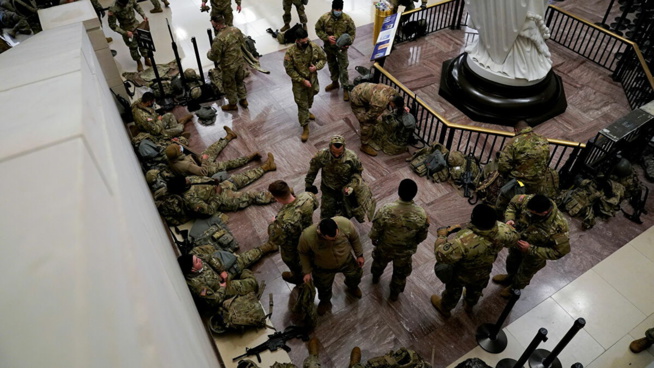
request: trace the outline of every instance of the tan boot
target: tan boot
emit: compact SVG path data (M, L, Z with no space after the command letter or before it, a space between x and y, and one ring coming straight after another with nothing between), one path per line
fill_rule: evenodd
M351 352L350 359L350 361L348 367L351 368L357 364L359 364L361 360L361 351L359 347L354 347Z
M310 339L308 343L308 351L309 355L316 356L320 355L319 354L319 340L315 337L314 337Z
M344 90L343 95L343 100L345 101L349 101L350 99L349 92L346 90Z
M302 142L306 142L308 140L309 136L309 127L310 126L306 125L304 126L303 127L303 131L301 136L301 140Z
M248 99L241 99L239 102L239 103L243 108L247 108L249 105L249 104L247 100Z
M378 154L376 150L369 145L367 144L363 144L360 148L361 151L371 156L377 156Z
M444 310L441 304L442 300L440 296L436 295L432 295L431 298L431 302L434 307L443 317L447 318L451 317L451 315L450 311L448 311Z
M280 248L275 244L270 242L266 242L266 243L260 246L259 249L263 252L261 253L266 254L274 252L278 250Z
M109 43L113 42L113 38L111 37L106 37L106 42Z
M315 120L316 118L314 114L310 113L309 114L309 119L311 120Z
M511 283L512 279L508 274L499 274L494 276L493 275L492 281L495 283L504 285L508 285Z
M254 161L259 161L261 158L261 154L258 152L256 152L248 156L247 157L249 162Z
M267 161L261 166L261 170L262 169L265 171L263 172L275 171L277 167L274 161L274 157L272 153L268 153L267 155L268 157Z
M505 288L500 292L500 296L501 296L505 298L511 298L513 295L513 291L511 287L512 286L509 286Z
M164 11L160 8L157 8L150 10L150 13L161 13Z
M226 104L221 106L221 110L226 111L236 111L238 110L238 106L235 104Z
M224 126L223 129L227 132L227 136L224 138L229 141L230 141L237 138L238 136L232 129L227 126Z
M191 121L192 121L193 117L193 114L188 114L180 119L179 122L181 124L186 124Z
M169 1L165 0L163 1L166 8L169 8L170 6L170 5Z
M150 67L152 66L151 59L147 57L144 58L144 63L146 66L150 66Z
M340 86L338 82L336 81L337 82L333 82L325 87L325 92L329 92L333 90L339 89Z
M142 64L140 60L138 60L137 63L137 72L142 72L144 69Z
M633 353L639 353L647 349L652 346L652 343L646 338L642 338L633 341L630 343L629 348Z
M318 306L317 309L317 314L320 316L324 315L324 314L332 308L332 306L331 302L327 301L327 302L320 301Z
M280 32L284 32L290 29L290 25L289 23L285 23L283 27L280 30Z

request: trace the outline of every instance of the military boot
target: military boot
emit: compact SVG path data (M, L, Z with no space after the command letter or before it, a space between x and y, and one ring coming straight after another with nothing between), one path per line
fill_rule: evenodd
M495 283L505 285L510 285L512 281L512 278L507 274L499 274L494 276L493 275L492 281Z
M642 338L633 341L630 343L629 348L633 353L639 353L647 349L652 346L652 342L651 342L646 338Z
M303 131L301 136L301 140L302 142L306 142L308 140L309 136L309 127L310 126L306 125L304 126L303 127Z
M277 167L274 161L274 157L272 153L268 153L267 155L268 157L267 161L261 166L261 170L262 169L265 171L263 172L275 171Z
M394 302L398 300L399 296L399 292L395 291L391 291L389 296L389 300Z
M315 337L314 337L310 339L308 343L308 351L309 355L316 356L320 355L319 354L319 340Z
M150 9L150 13L161 13L164 11L160 8L155 8L151 10Z
M350 361L348 367L351 368L357 364L359 364L361 360L361 351L359 347L354 347L351 352L350 359Z
M137 72L142 72L144 69L142 64L140 60L135 61L137 62Z
M325 87L325 92L329 92L333 90L339 89L340 86L338 81L335 81Z
M469 314L472 314L473 312L473 310L474 304L470 304L466 302L464 302L464 311Z
M292 272L286 271L285 270L282 274L282 278L285 282L290 283L297 285L303 284L303 280L299 277L295 276Z
M378 284L380 280L380 275L373 275L372 282L372 284Z
M256 160L257 161L261 160L262 155L258 152L254 152L256 153L250 154L251 155L247 156L248 160L248 162L254 161Z
M265 243L259 247L263 254L266 254L274 252L278 250L279 248L276 244L269 242L267 242Z
M311 120L315 120L316 118L314 114L310 113L309 114L309 119Z
M509 298L513 296L513 290L511 286L507 286L506 288L503 288L499 295L505 298Z
M360 148L361 151L371 156L377 156L378 154L376 150L369 145L367 144L363 144Z
M343 95L343 99L344 101L348 101L350 100L349 91L345 90L344 89Z
M106 42L109 43L113 42L113 38L111 37L106 37Z
M317 314L320 316L324 315L324 314L332 308L332 303L329 301L325 301L327 302L320 301L317 308Z
M236 111L238 110L238 106L235 104L225 104L227 105L222 105L221 108L222 111Z
M179 123L181 124L185 124L193 120L193 114L189 114L185 116L181 118L180 117Z
M352 296L358 299L361 299L362 297L362 292L361 290L358 286L354 288L347 287L349 288L346 288L346 292L350 294Z
M289 23L285 23L283 27L280 30L280 32L284 32L290 29L290 25Z
M446 318L450 318L451 316L451 312L449 311L444 310L441 304L442 300L440 296L436 295L432 295L431 298L431 302L434 307L442 316Z
M148 57L144 57L144 62L145 66L150 66L150 67L152 66L151 59Z
M226 137L224 138L229 141L230 141L237 138L238 136L232 129L227 126L224 126L223 128L227 133Z
M169 8L170 6L170 5L169 1L165 0L163 1L166 8Z
M249 105L248 100L244 98L239 101L239 103L243 108L247 108Z

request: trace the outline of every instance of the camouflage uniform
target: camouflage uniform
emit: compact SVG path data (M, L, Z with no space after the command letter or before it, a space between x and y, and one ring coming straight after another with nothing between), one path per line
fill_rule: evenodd
M328 147L317 152L310 162L310 167L305 179L305 186L308 187L312 186L319 171L322 169L322 179L320 188L322 192L321 207L321 219L330 218L337 215L346 213L343 200L343 188L354 186L356 181L355 174L361 174L363 170L361 162L355 153L346 148L340 158L333 157Z
M274 220L268 227L268 242L279 246L280 253L283 261L287 266L292 274L294 279L299 282L302 280L302 271L297 247L300 236L303 230L312 224L312 218L314 210L318 207L318 201L315 195L309 192L305 192L297 196L293 202L284 205L279 211Z
M141 132L146 132L154 136L161 136L167 139L179 136L184 131L184 125L179 123L178 122L172 113L167 113L161 116L152 108L144 105L139 98L139 100L132 104L132 112L135 123Z
M11 28L13 29L9 32L12 37L16 37L16 32L19 32L27 34L31 34L31 29L27 19L23 16L16 12L14 5L8 0L0 0L0 24L2 24L4 28ZM23 5L28 7L30 9L34 9L28 5L23 3ZM33 11L36 12L36 9Z
M231 6L231 0L210 0L211 8L210 17L219 15L223 16L225 20L225 24L229 26L233 26L233 10ZM241 7L241 0L235 0L236 5Z
M135 0L128 0L128 3L123 7L117 2L109 8L108 17L108 23L111 29L121 35L125 43L129 48L132 59L139 62L142 54L143 57L149 57L149 51L144 48L139 48L135 33L130 41L127 35L127 32L134 32L140 23L136 20L135 11L145 20L146 16L142 9ZM120 25L120 27L118 26L117 21Z
M496 226L489 230L481 230L471 224L459 232L452 241L447 241L447 236L439 236L435 243L434 250L437 262L454 266L454 274L450 282L446 283L442 298L441 306L445 311L449 311L455 307L461 296L464 286L466 290L465 301L468 307L474 306L482 295L482 291L488 283L493 264L502 248L514 246L519 238L518 233L509 226L501 222L496 222Z
M283 0L283 8L284 12L283 17L284 24L290 24L291 20L291 10L293 5L295 6L297 11L300 22L304 25L308 22L307 17L305 12L305 8L303 0Z
M343 34L348 34L354 43L356 27L352 19L349 15L342 13L340 17L334 17L332 10L319 18L315 26L316 35L324 42L323 48L325 52L329 69L331 81L334 83L340 82L344 86L349 84L348 68L349 64L347 49L340 49L338 46L330 44L328 37L333 36L337 39Z
M505 213L505 221L514 220L515 228L519 233L521 239L531 244L527 252L523 253L517 248L510 248L506 263L507 272L512 282L512 289L523 289L529 284L532 277L546 265L546 261L559 259L570 252L569 231L568 223L552 201L552 211L543 219L531 214L527 208L527 204L534 195L517 195L511 201Z
M332 295L332 285L336 273L343 273L345 277L345 285L349 288L353 289L358 287L363 273L352 254L353 251L357 258L363 256L363 249L357 232L351 221L341 216L337 216L333 218L339 228L335 240L328 240L319 236L317 232L318 224L312 225L303 231L298 244L298 250L303 274L311 274L318 292L318 296L321 302L330 302Z
M217 36L213 39L211 48L207 55L208 59L216 62L221 72L222 78L222 88L230 105L235 105L238 101L247 98L247 92L244 80L246 76L246 71L243 53L241 47L244 42L244 38L242 33L238 28L230 26L223 29L218 32Z
M247 269L262 258L263 254L262 250L258 248L251 249L240 254L236 254L222 250L218 250L212 245L204 245L193 248L188 254L194 255L201 259L204 264L208 264L214 270L218 273L225 271L232 277L238 277L242 271ZM226 268L218 253L223 252L235 257L235 261L233 264Z
M309 46L305 49L301 49L296 43L287 49L284 59L284 66L287 74L291 77L292 83L292 88L295 101L298 107L298 119L301 126L307 126L309 121L309 110L312 106L314 97L319 91L319 84L317 71L323 68L326 62L326 56L324 51L317 45L313 42L309 40ZM303 85L303 80L307 80L311 83L312 87L308 88ZM317 68L316 72L310 72L309 68L312 64Z
M202 215L211 215L219 211L223 212L234 211L245 208L253 204L264 205L274 202L274 199L270 193L266 191L248 191L240 192L236 191L259 179L264 174L264 170L260 168L256 168L240 174L233 175L229 179L222 182L217 186L221 188L221 193L217 193L216 185L212 184L202 185L193 185L183 194L183 198L187 207L192 211ZM191 176L186 178L192 183L200 183L213 181L213 179L205 177Z
M394 88L383 84L367 83L362 83L354 87L350 95L350 101L352 110L359 122L361 127L361 141L362 145L367 145L372 137L374 124L375 125L379 117L388 107L389 103L397 93Z
M393 261L393 273L390 285L391 294L397 294L404 291L406 279L412 272L412 256L416 251L418 244L427 238L428 233L429 221L425 210L411 201L398 200L382 207L375 215L372 228L369 236L375 247L372 254L373 260L371 271L373 277L379 278L389 262Z
M169 161L169 165L172 171L176 174L184 176L192 175L201 176L211 176L221 171L226 171L245 166L251 160L246 156L235 159L219 162L215 161L220 153L226 146L229 142L227 139L221 138L208 147L201 155L199 159L201 166L198 166L195 158L190 154L182 154L172 161ZM205 155L209 156L205 160L201 157Z

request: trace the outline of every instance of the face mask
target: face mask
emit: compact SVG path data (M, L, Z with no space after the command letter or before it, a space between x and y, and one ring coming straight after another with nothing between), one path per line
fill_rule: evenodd
M338 18L342 15L342 11L337 11L335 10L331 13L333 13L334 17Z
M299 43L298 46L303 49L306 49L308 47L309 43L307 42L305 43Z
M180 145L179 148L180 146L180 152L183 153L184 153L184 147Z

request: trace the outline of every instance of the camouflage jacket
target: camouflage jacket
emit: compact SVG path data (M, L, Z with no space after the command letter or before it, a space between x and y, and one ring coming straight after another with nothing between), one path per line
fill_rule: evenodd
M286 72L294 83L301 83L305 80L311 80L312 76L315 78L317 77L317 71L323 68L326 62L326 54L318 45L311 41L309 41L309 46L305 49L299 48L296 43L287 49L284 59L284 67ZM310 73L309 68L312 64L317 68L316 72Z
M186 179L192 183L212 183L205 185L193 185L183 194L183 198L188 209L195 212L205 215L213 215L217 210L217 204L213 199L219 195L217 192L217 185L214 184L214 179L208 177L196 176L190 176Z
M312 273L314 267L329 270L334 270L344 265L347 260L351 257L353 251L356 257L363 256L363 251L358 232L351 221L342 216L337 216L333 218L338 227L338 232L335 240L328 240L319 236L317 232L317 224L311 225L302 232L298 245L298 250L303 273L308 274Z
M506 147L501 152L498 161L498 170L502 175L507 176L530 183L538 182L546 174L549 160L549 145L547 139L533 132L532 128L526 128L516 134L516 136L510 140Z
M137 126L141 131L149 133L153 135L162 135L164 130L163 123L159 119L159 115L153 108L149 107L143 105L139 98L135 103L132 104L132 112L134 121Z
M407 202L400 200L385 205L375 214L371 231L369 236L375 246L384 249L385 252L391 252L398 255L404 254L409 255L414 254L419 243L426 239L428 234L429 220L424 209L416 204L412 201Z
M109 8L108 15L108 24L112 30L126 37L128 31L133 32L140 23L136 18L135 11L139 13L144 20L146 17L145 13L135 0L129 0L127 4L123 7L116 2L114 5ZM119 27L116 21L118 21L121 27Z
M317 35L324 43L325 49L329 48L334 50L338 50L338 46L330 44L328 37L333 36L337 39L343 34L347 34L352 38L352 42L354 42L356 31L356 27L351 17L344 13L338 18L332 15L332 11L330 11L321 16L315 25L315 30Z
M554 203L552 202L553 207L550 213L543 219L538 219L537 216L532 215L527 208L527 203L534 195L518 195L511 200L505 213L505 221L513 220L522 240L527 241L531 246L529 247L528 254L536 258L553 260L559 259L570 252L569 231L568 223Z
M518 233L509 226L501 222L497 222L495 228L488 230L481 230L470 224L465 228L458 232L452 241L447 241L447 237L440 237L435 241L434 249L436 260L440 263L455 265L455 272L458 274L465 274L473 277L480 276L489 275L493 264L498 254L503 248L514 246L519 239Z
M211 48L207 53L207 58L217 63L223 72L229 72L237 70L243 66L244 60L241 46L244 42L244 38L242 33L237 27L229 26L219 32L212 42Z
M352 105L366 108L365 117L356 116L359 119L365 121L376 120L387 108L389 103L398 92L392 87L383 84L367 83L362 83L354 87L354 88L350 94L350 100Z
M329 149L329 148L318 151L310 161L310 167L305 179L305 183L306 187L312 186L319 171L322 169L322 185L334 190L338 191L347 186L351 186L350 184L354 179L354 174L361 174L363 170L362 165L358 157L353 151L346 149L341 157L334 158Z
M297 196L293 202L284 205L279 211L274 220L268 227L268 242L283 247L297 248L297 244L300 236L303 230L312 224L312 219L313 213L318 206L318 201L315 195L309 192L305 192Z

